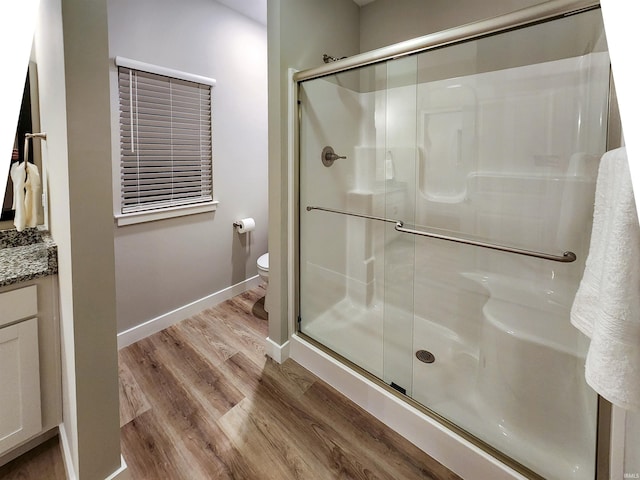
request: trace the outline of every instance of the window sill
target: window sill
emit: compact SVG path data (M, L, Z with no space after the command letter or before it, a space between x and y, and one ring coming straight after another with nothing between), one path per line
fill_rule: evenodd
M178 206L159 210L115 215L116 224L118 227L142 223L167 219L177 217L214 211L218 208L219 201L216 200L205 204Z

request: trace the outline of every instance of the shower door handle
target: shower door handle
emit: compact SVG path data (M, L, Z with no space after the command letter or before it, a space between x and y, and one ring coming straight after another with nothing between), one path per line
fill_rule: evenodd
M321 157L323 165L327 167L331 167L335 160L340 159L346 159L346 156L341 156L335 153L334 149L330 146L325 146L322 151Z
M469 245L527 256L537 258L564 263L570 263L576 261L576 254L571 251L564 251L561 255L557 255L534 251L503 245L490 243L482 241L458 237L432 232L417 230L405 227L403 221L365 214L315 206L306 206L307 211L316 210L345 215L390 223L395 223L395 230L399 232L443 240L462 244Z

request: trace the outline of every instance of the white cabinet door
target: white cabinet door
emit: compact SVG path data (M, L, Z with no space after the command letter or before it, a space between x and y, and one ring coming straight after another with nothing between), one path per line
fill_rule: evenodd
M10 326L0 328L0 454L41 431L41 419L40 388L37 319L33 318Z

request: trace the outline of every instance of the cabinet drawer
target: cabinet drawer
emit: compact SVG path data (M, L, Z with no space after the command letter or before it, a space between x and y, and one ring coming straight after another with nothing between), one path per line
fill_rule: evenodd
M37 299L37 285L29 286L6 292L0 294L0 328L5 325L24 319L36 316L38 312Z

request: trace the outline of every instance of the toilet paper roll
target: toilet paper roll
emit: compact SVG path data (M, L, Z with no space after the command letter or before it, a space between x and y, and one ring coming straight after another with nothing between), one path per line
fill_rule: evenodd
M246 218L238 220L235 224L238 232L239 233L246 233L254 230L255 228L255 220L252 218Z

